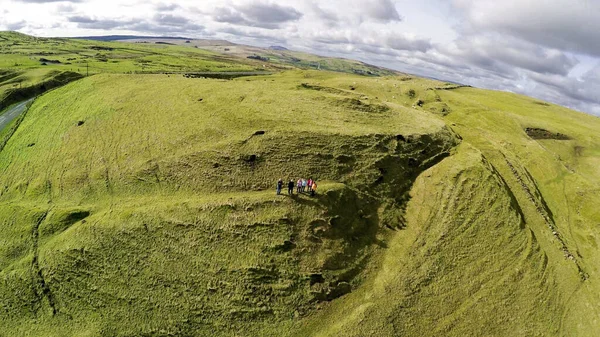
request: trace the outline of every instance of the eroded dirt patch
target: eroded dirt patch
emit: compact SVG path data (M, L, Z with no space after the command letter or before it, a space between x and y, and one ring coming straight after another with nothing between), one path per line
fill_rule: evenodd
M565 140L569 140L572 138L564 134L559 133L555 133L541 128L526 128L525 131L530 138L535 139L544 139Z

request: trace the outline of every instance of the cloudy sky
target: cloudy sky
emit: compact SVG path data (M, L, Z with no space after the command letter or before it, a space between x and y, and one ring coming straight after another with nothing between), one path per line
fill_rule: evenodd
M361 0L201 0L165 1L109 0L0 0L0 30L14 30L38 36L71 36L121 34L182 36L198 38L221 39L260 46L281 45L292 49L326 55L347 57L407 72L481 87L522 93L600 116L600 0Z

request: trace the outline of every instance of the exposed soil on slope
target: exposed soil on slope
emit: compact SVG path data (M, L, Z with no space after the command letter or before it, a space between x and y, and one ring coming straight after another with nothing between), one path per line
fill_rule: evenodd
M564 134L551 132L547 130L540 128L526 128L525 131L530 138L535 139L544 139L565 140L569 140L572 139L568 136Z

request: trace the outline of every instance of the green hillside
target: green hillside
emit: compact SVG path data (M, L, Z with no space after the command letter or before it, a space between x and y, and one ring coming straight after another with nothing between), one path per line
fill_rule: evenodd
M204 50L177 46L157 44L140 44L79 40L75 39L41 38L33 37L13 32L0 32L0 67L7 68L27 69L40 68L72 71L84 74L133 72L138 73L169 72L212 71L228 72L233 71L250 71L262 69L257 63L236 59L220 54Z
M37 98L0 153L0 336L596 336L600 331L600 285L598 241L600 237L600 119L518 95L464 87L403 75L373 77L323 71L287 70L270 75L220 79L194 78L169 71L181 56L171 55L173 61L146 73L106 71L74 81ZM277 179L316 178L318 195L274 195ZM252 62L227 56L229 68L253 72ZM162 45L143 48L161 48L214 55L194 48ZM37 41L17 40L23 49L35 48ZM45 68L32 65L30 72Z
M121 43L52 38L38 38L14 32L0 32L0 110L20 101L31 98L85 76L102 73L161 73L212 74L218 77L234 76L239 73L264 73L274 68L264 67L257 62L224 55L204 50L167 45Z

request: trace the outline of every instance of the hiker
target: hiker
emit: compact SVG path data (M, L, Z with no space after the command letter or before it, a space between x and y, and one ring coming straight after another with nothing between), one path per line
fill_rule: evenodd
M278 196L279 194L280 196L281 192L283 185L283 180L281 179L279 179L277 183L277 189L276 187L277 193Z
M293 195L294 185L294 181L292 180L290 180L288 184L288 193L289 195Z
M311 196L315 196L317 189L317 185L315 181L313 181L312 184L310 194Z
M298 179L297 184L297 193L300 194L302 190L302 179Z
M313 182L312 178L309 178L308 182L307 183L308 191L310 192L312 189Z
M306 192L307 185L307 181L306 179L302 179L302 191L303 193Z

